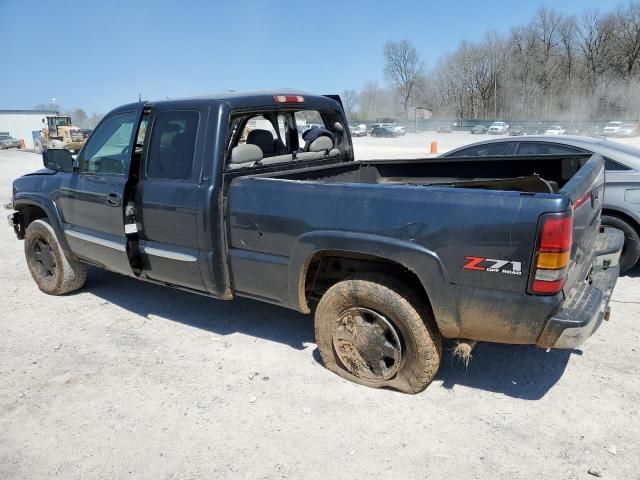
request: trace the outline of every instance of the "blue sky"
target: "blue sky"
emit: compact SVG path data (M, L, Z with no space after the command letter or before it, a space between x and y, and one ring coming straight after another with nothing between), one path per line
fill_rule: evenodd
M350 0L334 1L237 0L233 1L151 0L128 1L122 0L0 0L0 44L2 48L0 72L0 109L31 108L54 97L65 108L83 108L88 112L105 112L120 104L136 100L139 91L145 100L204 94L232 89L243 90L288 87L319 93L337 93L347 88L360 88L368 79L384 83L382 47L387 40L407 39L417 47L427 66L433 65L442 54L453 50L462 39L479 40L490 28L505 33L513 26L528 22L543 4L564 13L578 13L588 9L610 10L619 2L602 0L524 1L513 0L403 1Z

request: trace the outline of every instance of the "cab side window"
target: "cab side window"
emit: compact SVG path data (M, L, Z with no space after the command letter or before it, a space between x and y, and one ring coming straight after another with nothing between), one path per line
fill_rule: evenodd
M81 173L123 175L127 174L129 162L131 157L130 144L136 118L136 112L123 112L107 118L93 133L83 151L80 166Z
M574 154L585 153L585 151L581 149L565 145L560 145L552 143L545 143L523 142L519 144L516 155L520 156L551 155L557 155Z
M626 171L631 170L630 168L615 161L605 157L605 170L608 171Z
M192 174L196 139L199 120L199 112L187 110L161 111L156 116L153 124L147 159L147 178L178 180L185 180L191 178Z
M489 143L472 147L458 151L448 156L455 157L475 157L498 156L502 156L507 155L511 148L513 142L498 142L494 143Z

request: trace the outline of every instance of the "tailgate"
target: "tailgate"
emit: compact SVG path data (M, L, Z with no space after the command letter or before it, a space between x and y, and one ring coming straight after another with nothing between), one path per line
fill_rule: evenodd
M591 268L594 256L594 245L600 229L600 216L603 202L605 174L603 157L599 155L593 155L588 159L571 179L560 191L570 197L573 210L573 241L570 264L563 290L566 295L576 282L585 280Z

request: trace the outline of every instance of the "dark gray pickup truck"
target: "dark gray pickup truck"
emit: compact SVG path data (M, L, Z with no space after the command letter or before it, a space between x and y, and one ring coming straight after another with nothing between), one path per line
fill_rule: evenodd
M440 363L442 338L536 345L543 348L573 348L583 343L609 315L608 303L618 275L618 260L624 239L618 230L600 227L605 172L602 157L576 154L554 156L355 161L347 122L338 97L289 92L267 92L129 104L113 110L99 124L74 160L66 150L49 150L43 155L46 168L14 180L11 225L25 244L26 262L40 290L57 296L82 287L88 265L225 300L241 295L307 313L315 310L316 341L326 367L346 378L371 387L389 387L412 393L422 391L435 376Z

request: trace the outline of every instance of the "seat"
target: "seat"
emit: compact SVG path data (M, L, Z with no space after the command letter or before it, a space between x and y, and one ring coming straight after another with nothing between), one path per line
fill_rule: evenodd
M276 150L276 142L272 134L268 130L258 129L250 131L247 137L246 143L255 145L259 147L262 151L265 157L272 156L278 154Z

